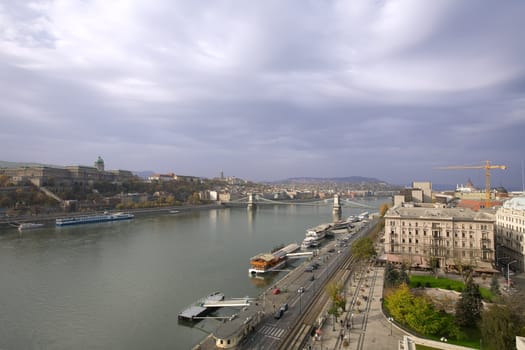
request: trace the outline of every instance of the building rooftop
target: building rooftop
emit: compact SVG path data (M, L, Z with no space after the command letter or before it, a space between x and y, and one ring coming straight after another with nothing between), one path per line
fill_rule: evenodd
M494 215L486 212L479 212L466 208L435 208L413 207L401 207L394 207L388 210L385 217L396 217L428 219L462 220L478 220L494 221Z
M520 196L522 197L515 197L508 200L503 203L503 208L513 209L518 210L525 210L525 196Z
M260 312L263 312L262 305L256 302L256 303L243 308L233 317L229 320L222 323L213 333L213 337L221 339L227 339L232 337L243 328L243 326L247 323Z

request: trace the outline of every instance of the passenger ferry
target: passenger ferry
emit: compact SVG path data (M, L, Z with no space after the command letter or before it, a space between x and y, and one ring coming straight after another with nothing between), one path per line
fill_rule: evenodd
M301 247L296 243L292 243L287 246L272 252L268 253L261 253L255 256L250 259L250 265L249 274L252 275L260 274L279 269L286 264L286 255L295 251Z
M129 213L117 213L113 214L105 213L100 215L82 216L67 218L56 219L56 226L76 225L81 224L98 223L103 222L114 221L134 219L134 215Z

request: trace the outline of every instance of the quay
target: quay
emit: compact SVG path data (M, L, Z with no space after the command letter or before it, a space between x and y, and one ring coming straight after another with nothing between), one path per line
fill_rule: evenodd
M294 348L302 350L306 344L311 343L310 332L312 328L296 333L291 333L303 314L309 309L319 310L316 325L312 324L313 329L322 329L330 323L326 314L327 304L319 301L321 296L325 295L324 286L330 281L333 274L341 268L341 264L347 260L350 255L349 246L336 252L335 247L337 240L330 240L317 250L319 255L312 256L302 264L292 270L228 320L221 323L214 331L192 348L194 350L229 349L243 350L248 349L285 349L283 342L289 337L297 338L302 347ZM347 236L350 242L368 233L371 228L375 226L375 222L367 222L359 225L353 234ZM312 270L305 268L313 265L319 266ZM328 347L326 342L324 349L334 349L334 347ZM339 332L335 338L339 339Z

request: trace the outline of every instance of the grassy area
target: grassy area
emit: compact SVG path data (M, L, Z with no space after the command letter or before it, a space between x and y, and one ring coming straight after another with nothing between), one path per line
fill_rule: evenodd
M453 280L445 278L439 277L437 278L433 276L427 275L411 275L410 278L410 287L413 288L420 287L433 288L437 288L457 291L462 292L464 288L465 284L461 281ZM480 292L484 300L491 301L493 298L493 293L489 290L480 286Z
M481 333L479 329L475 328L471 328L469 329L463 328L462 331L464 333L465 339L458 340L454 339L447 339L447 343L474 349L480 349L480 343ZM431 347L426 347L422 345L416 345L416 349L436 349ZM431 336L425 336L429 339L437 341L440 341L439 337Z
M440 349L432 347L424 346L425 345L416 344L416 350L440 350Z

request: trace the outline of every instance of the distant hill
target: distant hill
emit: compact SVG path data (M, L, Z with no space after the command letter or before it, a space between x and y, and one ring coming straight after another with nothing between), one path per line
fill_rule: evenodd
M342 183L340 184L347 183L355 184L364 183L377 183L375 184L383 183L387 183L375 178L366 177L358 176L351 176L349 177L340 177L328 178L306 177L301 177L291 178L279 181L274 182L280 183L299 184L299 183L303 184L314 183Z

